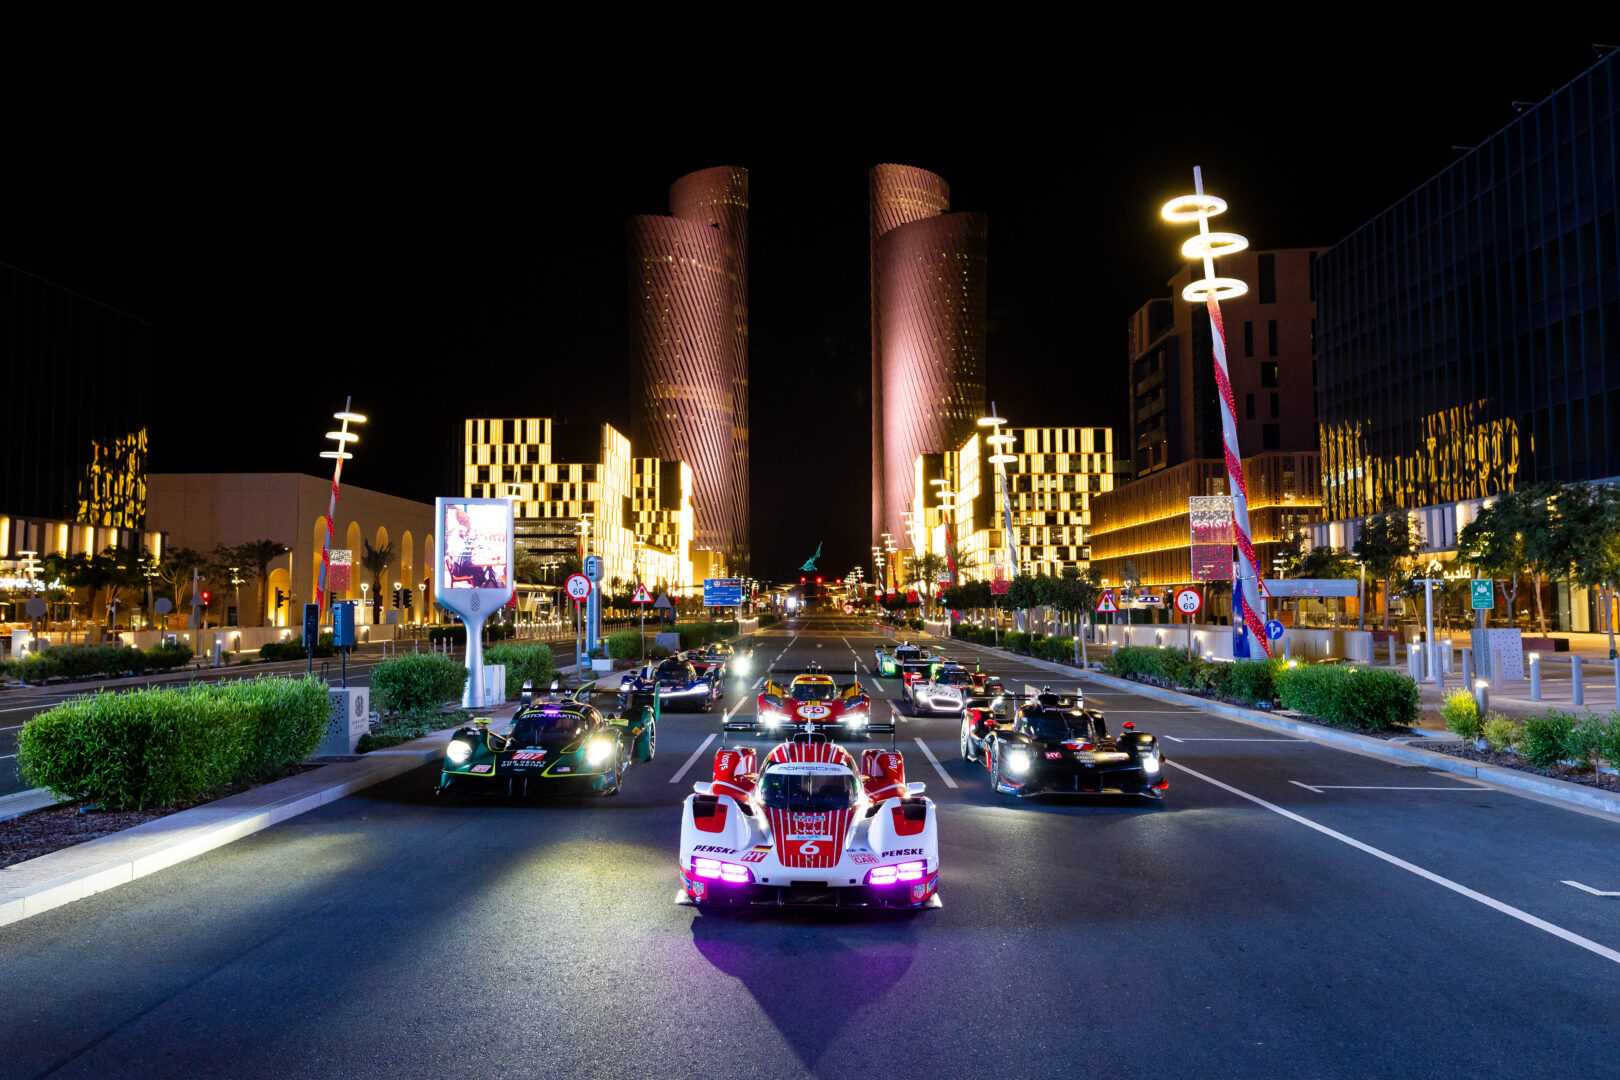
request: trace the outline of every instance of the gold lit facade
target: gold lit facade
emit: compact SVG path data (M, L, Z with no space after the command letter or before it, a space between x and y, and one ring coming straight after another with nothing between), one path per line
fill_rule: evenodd
M1113 489L1113 431L1108 428L1006 428L1001 430L1015 440L1007 450L1018 459L1006 466L1011 501L1017 573L1059 574L1064 566L1087 567L1093 557L1089 545L1093 500ZM961 580L990 579L1005 557L1006 539L995 468L988 460L990 450L980 433L973 434L954 452L943 455L948 490L954 493L954 508L949 515ZM934 550L944 550L944 520L933 524Z
M1196 459L1152 473L1093 501L1091 559L1103 578L1116 585L1122 581L1124 563L1133 562L1147 586L1191 584L1191 543L1188 498L1230 494L1224 460ZM1248 483L1251 533L1261 576L1272 576L1281 541L1293 533L1305 534L1309 526L1323 520L1320 454L1305 452L1266 452L1244 459L1243 466Z
M80 481L75 519L82 524L137 530L143 528L146 514L147 430L143 428L105 443L93 440L91 458Z
M635 582L639 563L641 581L683 587L691 583L690 543L693 530L690 468L686 463L632 458L629 440L611 425L601 424L592 461L557 462L552 420L539 418L471 419L464 423L463 494L468 497L504 497L513 500L517 544L545 562L582 549L605 558L604 581ZM687 546L666 548L668 542Z

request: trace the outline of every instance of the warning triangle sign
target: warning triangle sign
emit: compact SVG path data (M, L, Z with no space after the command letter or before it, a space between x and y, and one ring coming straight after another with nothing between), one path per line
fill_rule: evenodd
M1103 592L1096 607L1096 611L1102 613L1117 612L1117 607L1112 589L1108 589Z
M1257 576L1256 580L1258 597L1262 599L1272 599L1271 593L1267 587L1264 579Z
M644 584L638 584L632 599L632 603L644 604L653 603L653 599L648 590Z

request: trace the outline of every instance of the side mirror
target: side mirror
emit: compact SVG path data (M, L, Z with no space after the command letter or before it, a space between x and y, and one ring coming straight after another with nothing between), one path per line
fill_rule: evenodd
M713 793L713 782L700 782L693 783L693 789L696 794L704 796L711 796Z
M926 788L926 783L913 781L906 784L906 788L908 795L915 796L919 796L923 794Z

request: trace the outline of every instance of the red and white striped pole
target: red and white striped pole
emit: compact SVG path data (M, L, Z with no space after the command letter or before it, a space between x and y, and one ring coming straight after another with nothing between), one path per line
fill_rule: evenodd
M1224 200L1204 194L1200 167L1194 167L1195 194L1171 200L1160 212L1167 221L1199 223L1199 235L1188 239L1182 247L1183 256L1202 259L1205 277L1184 287L1183 298L1191 302L1204 302L1210 321L1215 377L1220 397L1224 456L1231 490L1235 537L1238 549L1238 580L1234 593L1236 612L1250 639L1258 644L1268 657L1271 653L1262 618L1251 604L1258 596L1256 557L1251 537L1247 504L1248 495L1237 435L1235 398L1230 381L1224 327L1218 300L1245 295L1248 287L1237 279L1216 277L1213 258L1247 249L1248 241L1239 234L1209 231L1208 218L1227 209ZM1247 648L1234 622L1234 656L1248 656Z
M348 431L350 422L365 423L366 417L350 412L352 398L346 397L344 410L333 415L342 422L340 431L327 433L326 437L337 441L338 447L337 451L322 451L321 457L334 459L335 463L327 517L327 526L322 555L322 564L316 591L317 607L324 611L325 596L329 572L331 550L342 465L343 461L354 456L346 450L348 442L358 442L358 436Z

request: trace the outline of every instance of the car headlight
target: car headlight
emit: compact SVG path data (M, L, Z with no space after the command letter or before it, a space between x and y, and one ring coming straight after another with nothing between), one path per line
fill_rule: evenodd
M998 711L1003 707L1005 701L1004 696L998 696L994 698L990 704L990 709Z
M1014 749L1008 752L1006 760L1009 773L1023 773L1029 769L1031 761L1029 753L1022 749Z
M596 739L589 744L586 750L586 762L591 765L599 765L608 759L613 750L612 743L605 739Z
M1144 775L1151 776L1157 775L1160 771L1160 762L1158 753L1156 749L1139 755Z
M469 742L459 739L454 739L448 745L446 752L447 759L454 763L459 764L465 762L471 755L473 748Z

